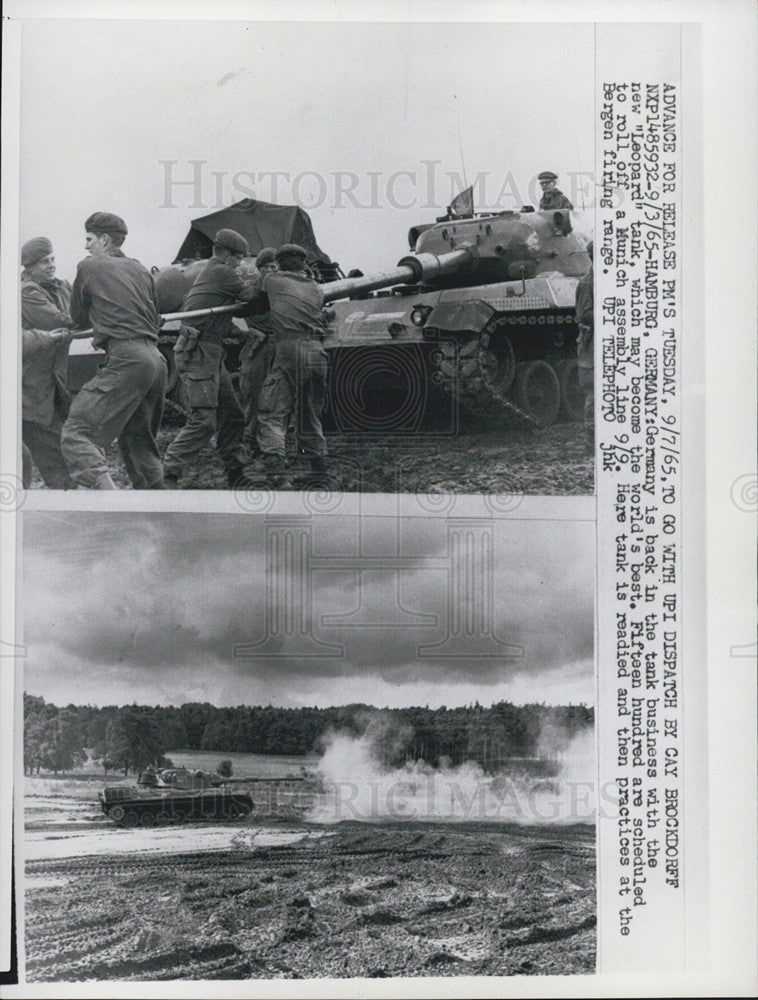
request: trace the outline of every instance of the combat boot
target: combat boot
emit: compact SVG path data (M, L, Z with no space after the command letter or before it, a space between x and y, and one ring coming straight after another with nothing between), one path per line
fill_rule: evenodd
M286 467L286 462L284 456L269 454L264 456L264 462L266 470L266 476L267 486L272 489L283 490L287 490L292 489L292 484L288 477Z
M99 490L117 490L118 488L108 472L104 472L99 475L92 488Z
M332 484L324 456L313 456L309 458L311 470L306 479L306 484L307 488L325 490L331 488Z
M244 466L240 461L236 461L225 468L228 487L232 489L240 488L246 485L244 470Z

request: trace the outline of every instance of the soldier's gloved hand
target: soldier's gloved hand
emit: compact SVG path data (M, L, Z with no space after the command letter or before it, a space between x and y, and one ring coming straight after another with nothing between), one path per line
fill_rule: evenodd
M58 344L69 343L73 340L73 331L66 328L59 328L48 332L51 342Z
M247 340L247 331L235 331L222 338L223 345L232 346L244 344Z

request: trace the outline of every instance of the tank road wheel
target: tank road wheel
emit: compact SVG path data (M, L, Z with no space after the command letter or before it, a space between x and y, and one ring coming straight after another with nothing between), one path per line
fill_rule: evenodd
M140 817L142 826L147 828L154 827L157 821L156 816L154 813L148 811L144 811Z
M182 810L174 810L172 815L173 821L178 824L182 824L187 821L187 814Z
M123 821L125 816L125 810L123 806L119 805L114 805L109 811L109 816L115 823L120 825Z
M497 343L493 344L490 334L485 333L480 340L478 359L479 368L484 382L491 390L500 393L505 393L511 388L516 372L516 363L513 348L509 338L505 336L497 338Z
M124 826L133 827L137 826L139 823L139 817L136 811L132 810L128 810L125 814L123 822Z
M242 819L248 816L251 812L252 808L249 804L245 803L236 803L237 815L236 813L237 818Z
M564 359L555 363L554 367L559 380L561 395L561 416L571 420L582 420L584 415L584 395L579 383L578 372L578 359Z
M517 406L540 425L544 427L551 425L557 417L560 409L561 399L560 385L556 373L550 364L542 360L532 360L517 365L514 389L514 400Z
M170 814L164 811L158 813L156 817L156 821L158 825L166 825L170 823L172 818Z

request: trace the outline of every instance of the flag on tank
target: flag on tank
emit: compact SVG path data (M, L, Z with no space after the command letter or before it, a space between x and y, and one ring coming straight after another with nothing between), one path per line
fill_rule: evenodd
M455 216L474 215L473 190L473 184L461 192L453 199L449 207L449 213Z

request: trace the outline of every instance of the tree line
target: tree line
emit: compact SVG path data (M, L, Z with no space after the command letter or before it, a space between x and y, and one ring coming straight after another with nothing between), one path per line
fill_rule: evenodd
M572 736L593 725L594 710L584 705L552 706L537 703L517 706L503 700L487 708L477 704L460 707L381 709L361 704L324 708L310 707L240 706L219 708L207 702L170 706L56 706L41 697L24 694L24 758L26 774L75 769L87 760L86 748L103 769L135 773L149 765L162 766L170 749L240 752L268 755L301 755L322 750L327 734L335 732L370 738L377 758L389 767L419 758L436 767L445 757L453 766L470 760L490 769L509 758L547 757L560 754Z

